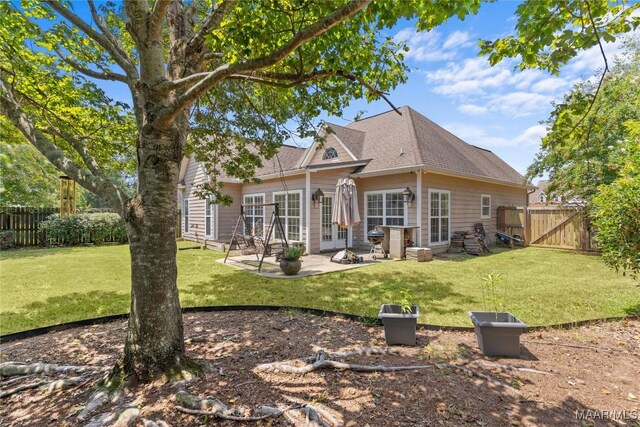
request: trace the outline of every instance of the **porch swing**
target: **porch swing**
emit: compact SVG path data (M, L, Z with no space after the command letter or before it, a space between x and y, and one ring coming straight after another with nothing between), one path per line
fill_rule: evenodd
M225 256L224 263L227 261L230 251L235 250L240 250L244 253L251 252L255 253L257 261L259 261L258 272L260 272L265 256L275 255L277 262L284 254L284 250L289 246L284 228L281 221L279 209L279 203L264 203L262 204L253 204L241 205L240 209L240 213L234 229L229 247ZM264 209L266 207L273 207L266 236L264 239L258 231L247 220L245 208L260 208ZM281 183L288 198L288 189L284 177L283 171L278 157L276 153L276 160L278 161ZM271 243L272 236L275 238L274 227L277 227L282 241L278 245ZM250 234L243 234L248 230Z
M281 220L279 213L279 203L270 203L266 204L257 204L241 205L240 213L233 232L231 241L224 260L225 264L231 250L240 250L244 253L251 251L256 255L256 258L259 262L258 270L260 273L265 256L270 255L275 255L277 260L283 255L284 249L288 247L288 243ZM264 239L256 232L255 227L252 229L246 217L245 208L258 208L273 207L266 236ZM281 236L281 243L279 247L273 244L271 241L276 226ZM250 234L244 234L244 231L250 231Z

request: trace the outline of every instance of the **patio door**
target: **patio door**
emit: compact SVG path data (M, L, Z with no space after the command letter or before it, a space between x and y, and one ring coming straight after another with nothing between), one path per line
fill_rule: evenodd
M334 197L333 195L325 195L322 202L320 212L320 231L321 235L320 242L320 250L331 250L344 248L344 243L348 232L349 235L349 246L352 246L352 235L351 231L345 228L338 227L337 224L332 224L332 216Z

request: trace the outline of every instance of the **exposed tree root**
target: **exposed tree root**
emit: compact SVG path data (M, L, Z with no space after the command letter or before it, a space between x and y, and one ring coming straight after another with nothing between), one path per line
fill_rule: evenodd
M398 353L398 350L394 349L382 348L365 348L347 352L330 353L322 349L318 350L315 355L299 359L308 362L313 362L321 360L330 359L341 359L354 356L367 355L384 355L389 354Z
M382 351L386 349L367 348L350 352L332 354L321 351L310 357L301 358L301 360L311 361L315 360L315 362L302 366L296 366L283 362L277 362L261 364L256 367L254 371L261 372L280 372L303 375L321 369L350 370L360 372L395 372L439 368L437 369L453 368L471 377L475 377L507 390L518 395L523 395L520 391L506 383L492 378L485 374L464 366L456 364L445 363L421 365L397 366L373 365L364 365L339 362L331 359L338 357L347 357L355 355L376 354L386 354L394 350ZM503 365L495 364L494 368L500 368L504 370L524 370L539 373L548 373L527 368L512 367L508 365ZM486 363L491 366L489 362Z
M169 427L169 426L165 421L161 420L154 421L142 418L144 419L141 420L144 427Z
M306 374L316 370L330 368L340 370L351 370L361 372L393 372L426 369L432 369L435 365L431 364L427 365L397 366L373 365L363 365L340 362L332 360L321 360L305 366L299 367L280 362L261 364L254 369L260 372L282 372L294 374Z
M44 380L28 384L18 386L12 389L0 391L0 398L4 398L25 390L37 388L41 388L43 391L50 392L56 390L68 388L85 383L89 379L85 377L71 377L73 378L62 379L49 382Z
M48 383L48 381L41 380L33 383L24 384L10 389L0 391L0 398L5 398L25 390L28 390L40 387Z
M533 373L545 375L552 375L552 372L543 371L531 368L513 366L509 365L495 363L482 360L475 360L468 363L467 366L472 365L476 365L484 367L490 369L498 369L502 371L513 371Z
M614 348L610 348L595 346L586 345L570 344L550 342L535 340L528 340L523 342L523 344L535 344L555 346L571 348L590 350L597 352L603 351L606 352L622 352L625 350Z
M0 377L8 377L21 375L42 374L71 373L82 373L100 371L106 370L102 367L82 366L70 366L51 364L37 363L39 364L32 364L28 365L20 364L7 364L0 366Z
M176 402L180 403L174 407L177 411L193 415L201 415L210 416L218 419L245 422L256 422L267 418L280 416L289 411L300 408L304 405L295 405L282 409L266 406L262 406L254 410L254 415L250 416L241 416L235 415L227 407L224 403L217 399L201 399L180 390L176 395Z

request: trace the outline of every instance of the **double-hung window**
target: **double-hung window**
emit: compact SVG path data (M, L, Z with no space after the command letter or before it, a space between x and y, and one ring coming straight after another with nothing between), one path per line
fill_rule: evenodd
M274 203L278 203L280 218L288 241L299 241L302 237L302 204L302 190L297 190L286 193L273 193L273 197ZM275 231L276 238L281 238L278 228Z
M366 208L366 231L367 233L379 226L387 225L394 226L401 226L405 225L405 215L404 200L401 191L393 191L389 192L367 192L365 198Z
M183 220L183 232L188 234L189 230L189 200L184 198L183 203L183 208L182 212Z
M246 221L245 226L245 234L248 234L256 236L263 236L264 232L264 194L253 194L249 195L244 195L243 199L245 218Z
M491 218L491 197L490 195L482 194L481 197L481 217L482 219L486 219Z
M439 190L433 190L429 189L429 241L433 244L441 244L449 242L450 219L450 195L449 191Z

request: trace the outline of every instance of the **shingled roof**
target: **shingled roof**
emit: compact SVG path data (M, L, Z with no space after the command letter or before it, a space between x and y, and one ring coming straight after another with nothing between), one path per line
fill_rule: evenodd
M447 173L468 177L474 177L518 185L524 185L526 179L491 151L467 143L409 107L405 106L399 109L402 115L393 110L356 121L345 126L327 123L331 129L327 135L327 140L336 139L352 153L356 161L367 161L364 165L360 163L354 173L363 175L381 173L391 173L396 169L426 169L434 172ZM263 161L263 166L255 171L258 178L286 172L303 172L309 168L321 168L319 164L307 166L302 162L313 154L308 152L315 149L315 144L308 149L284 144L272 159ZM350 160L344 163L346 168L355 162Z
M515 184L524 184L524 177L491 151L470 145L409 107L400 107L401 116L393 110L354 122L344 127L331 125L337 135L347 145L342 136L349 129L364 134L364 139L359 140L354 137L350 139L348 148L360 159L371 159L359 172L363 174L412 167L490 179Z

